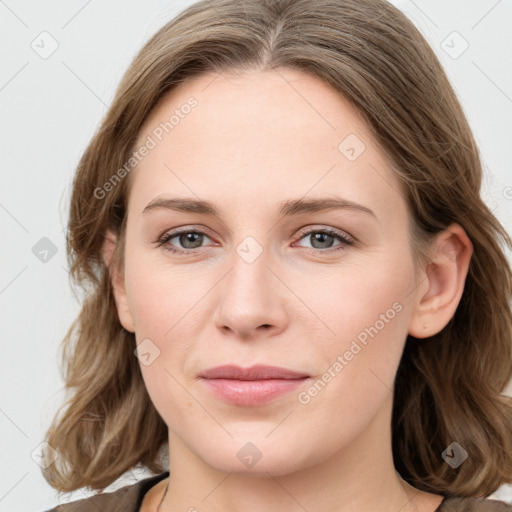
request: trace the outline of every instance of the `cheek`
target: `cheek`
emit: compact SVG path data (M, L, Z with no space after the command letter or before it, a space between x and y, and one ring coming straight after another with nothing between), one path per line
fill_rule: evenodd
M310 308L323 322L316 321L316 325L320 325L322 335L319 340L322 354L323 366L343 378L336 379L340 385L349 381L351 389L358 390L363 394L372 394L372 385L391 387L393 382L407 334L410 314L411 288L414 278L412 263L407 253L397 254L383 252L381 256L374 258L372 262L356 263L341 269L337 274L316 282L314 288L311 282L303 282L303 288L296 293L302 294ZM342 370L338 364L336 369L330 368L338 361L338 356L342 357Z
M217 274L206 268L204 272L198 271L197 267L185 269L185 265L172 267L163 257L157 262L151 262L151 254L137 253L136 248L126 260L126 289L135 326L135 332L137 345L144 343L154 359L150 365L141 364L141 371L149 394L158 410L160 403L169 405L170 410L174 410L175 400L179 396L180 408L187 408L189 396L184 392L181 386L193 376L188 362L197 342L201 337L201 331L204 327L205 318L212 317L204 314L205 303L204 296L217 280Z
M137 336L149 337L153 336L158 339L164 340L171 336L176 336L176 332L194 316L194 309L199 306L199 302L208 290L207 274L183 265L172 266L164 257L158 257L157 262L151 253L140 250L138 255L136 248L126 262L126 289L132 314L136 329ZM151 251L164 251L164 249L151 249Z
M412 294L410 294L414 278L412 264L406 255L395 255L382 252L377 258L365 258L358 261L354 258L349 264L319 275L300 279L294 289L306 304L325 329L326 340L351 339L377 323L378 330L382 332L384 324L388 330L388 325L393 324L393 328L407 320L400 310L404 310L407 302L411 300Z
M317 357L319 374L314 379L311 386L299 397L304 422L323 423L323 435L334 443L342 444L353 438L369 424L385 402L392 399L393 384L407 334L409 307L405 299L410 282L407 267L402 265L403 272L398 280L395 272L364 272L365 279L359 280L358 272L351 272L350 276L329 284L327 297L318 295L318 307L323 319L336 334L329 333L318 346ZM395 266L389 265L386 270L391 270Z
M140 358L140 368L145 385L152 402L167 425L180 425L189 410L197 414L193 400L186 390L188 382L183 373L187 365L187 357L192 349L191 340L197 339L200 326L196 316L202 289L201 282L174 269L138 264L134 258L132 268L127 261L127 292L130 298L130 306L134 320L137 345L146 347L150 355L149 365Z

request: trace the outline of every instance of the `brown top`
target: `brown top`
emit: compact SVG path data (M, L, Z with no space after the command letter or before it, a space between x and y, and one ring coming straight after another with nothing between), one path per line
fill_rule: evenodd
M101 493L90 497L59 505L47 512L139 512L144 496L155 484L169 476L169 472L167 471L158 475L141 480L131 485L125 486L113 492ZM512 512L512 506L502 501L469 497L445 497L435 512Z

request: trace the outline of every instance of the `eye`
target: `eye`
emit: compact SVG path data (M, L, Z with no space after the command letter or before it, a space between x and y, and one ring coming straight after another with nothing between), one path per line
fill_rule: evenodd
M192 230L189 228L170 232L165 234L159 239L158 244L160 246L164 246L165 249L175 253L193 253L197 249L201 248L205 237L209 239L209 238L205 232L198 230ZM182 246L177 248L171 241L176 239L176 242Z
M309 239L310 243L309 247L302 247L308 252L319 253L332 252L342 250L355 243L353 239L342 232L332 228L312 229L307 230L300 231L300 236L298 240ZM194 254L197 250L202 248L205 238L211 240L207 233L198 229L185 228L168 232L161 236L157 242L158 247L163 247L164 249L177 254ZM335 245L336 240L340 243Z
M354 240L346 234L332 228L323 228L321 229L310 229L307 231L299 233L301 234L300 240L305 239L309 240L311 245L308 247L304 247L310 252L331 252L345 249L346 247L354 244ZM337 240L340 243L337 245L333 245Z

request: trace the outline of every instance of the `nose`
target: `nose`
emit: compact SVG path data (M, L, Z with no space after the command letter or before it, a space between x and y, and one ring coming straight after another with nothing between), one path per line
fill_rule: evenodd
M213 319L216 327L227 334L231 333L242 339L254 339L276 335L286 329L288 321L288 315L286 309L286 289L275 276L276 268L272 264L264 251L255 261L249 263L237 254L233 255L231 269L221 281L217 287L218 300ZM270 263L272 271L268 268Z

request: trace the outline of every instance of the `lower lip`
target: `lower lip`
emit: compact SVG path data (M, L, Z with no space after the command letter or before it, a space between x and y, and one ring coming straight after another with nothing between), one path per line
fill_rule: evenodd
M227 402L238 405L254 406L266 403L294 390L303 384L309 378L306 377L298 379L277 379L255 380L208 379L202 379L210 391L218 397Z

